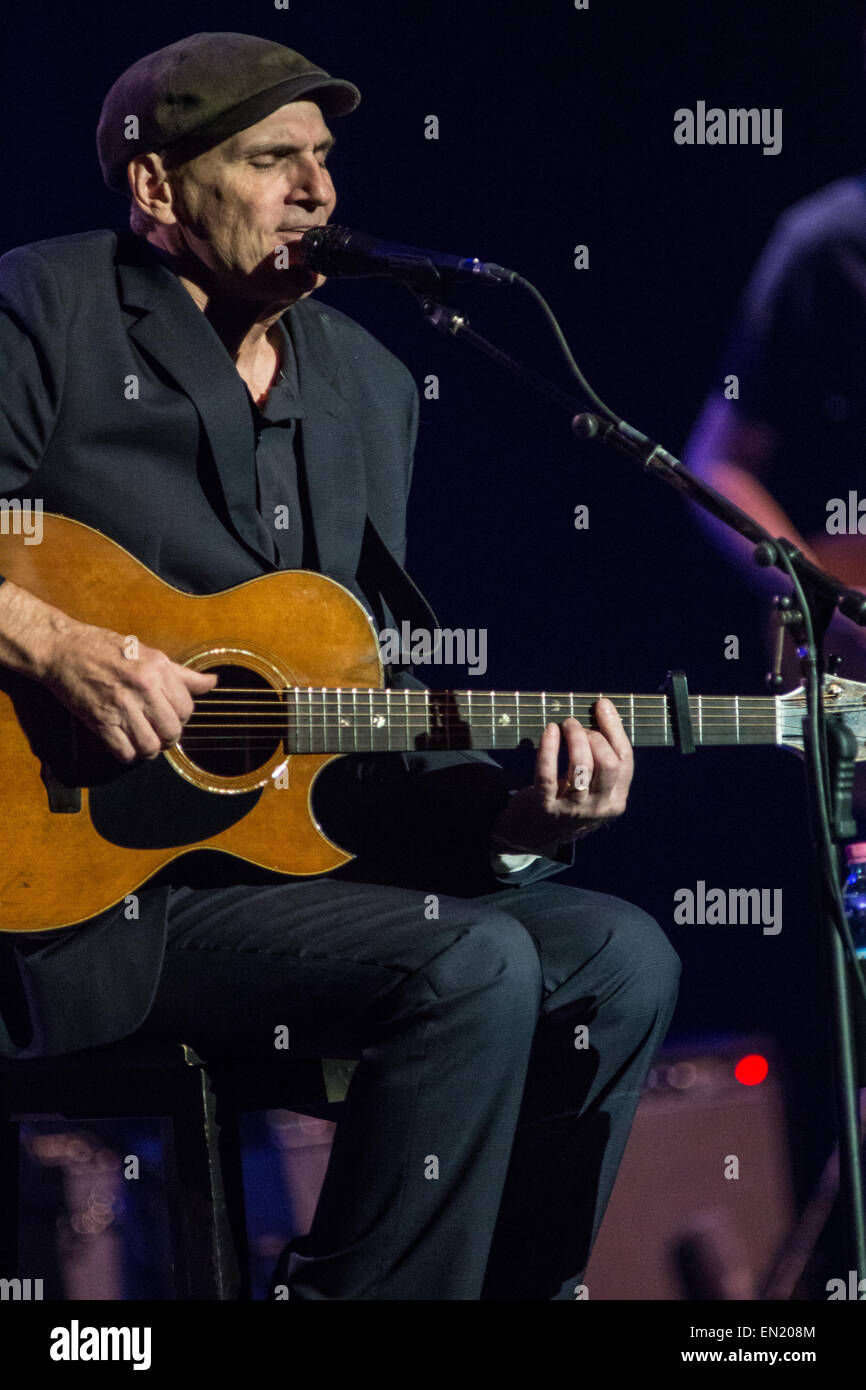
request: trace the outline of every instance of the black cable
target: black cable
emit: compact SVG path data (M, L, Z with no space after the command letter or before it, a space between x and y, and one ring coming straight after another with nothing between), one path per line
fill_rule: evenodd
M809 696L806 701L810 732L809 747L804 746L804 755L812 759L812 774L817 793L818 824L814 828L820 851L820 867L825 886L829 886L828 900L832 903L835 925L844 943L847 957L854 968L854 974L861 996L866 1004L866 979L856 954L856 948L845 911L840 880L840 857L834 842L830 825L828 771L829 763L824 716L823 689L815 659L808 663ZM801 613L809 650L818 658L810 612L801 583L785 546L777 544L776 551L793 586L796 602ZM830 872L835 861L835 873Z
M550 326L570 371L595 409L616 425L621 417L614 413L600 398L586 379L573 356L567 341L555 315L541 292L530 282L516 273L513 281L531 295L540 306Z

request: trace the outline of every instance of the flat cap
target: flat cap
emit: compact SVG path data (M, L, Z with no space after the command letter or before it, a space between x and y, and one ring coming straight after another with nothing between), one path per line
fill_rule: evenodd
M355 109L362 98L358 88L348 81L334 78L294 50L260 37L230 32L199 32L139 59L120 76L106 95L97 129L97 147L102 174L108 186L126 192L126 165L138 153L167 149L190 136L217 143L265 118L284 104L304 98L315 99L326 116L344 115Z

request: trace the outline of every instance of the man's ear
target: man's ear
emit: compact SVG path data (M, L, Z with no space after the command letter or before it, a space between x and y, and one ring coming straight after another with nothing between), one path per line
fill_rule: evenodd
M153 151L135 156L126 167L130 193L133 201L146 216L163 225L174 225L177 220L174 210L174 194L161 156Z

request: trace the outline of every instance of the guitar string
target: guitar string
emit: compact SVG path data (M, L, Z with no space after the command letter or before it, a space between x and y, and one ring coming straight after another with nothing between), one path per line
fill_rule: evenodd
M278 688L226 686L214 688L214 692L204 692L198 699L208 699L217 694L246 694L281 698L295 693L306 696L372 695L399 700L422 701L434 695L445 697L459 697L531 700L596 700L603 697L615 700L667 701L668 697L663 691L650 694L632 694L628 692L569 692L553 691L521 692L505 690L404 690L375 686L333 687L303 686L299 685ZM758 701L769 704L789 696L747 695L723 695L713 696L690 694L689 701L730 702L736 700Z
M376 741L387 749L389 740L428 734L435 740L446 740L459 730L472 730L483 743L494 745L497 737L503 745L509 736L521 739L540 732L544 725L541 720L526 717L506 727L496 725L488 718L474 717L470 726L465 720L449 715L437 718L397 718L390 727L372 727L359 715L352 719L318 721L317 729L310 729L310 718L286 710L282 719L269 723L260 718L256 722L201 720L190 718L178 742L227 747L233 738L240 742L262 741L272 745L283 737L308 739L319 734L352 743ZM704 719L695 741L705 744L712 737L716 742L736 744L757 736L763 741L777 730L776 717L764 714L747 717L741 710L739 721L730 716ZM634 719L626 718L623 725L633 738L643 740L653 736L661 745L674 742L671 720L638 717Z
M291 722L309 722L310 717L320 718L324 715L328 722L338 723L361 722L370 717L370 711L307 710L303 712L285 708L279 713ZM500 716L473 712L465 717L458 712L439 709L432 705L428 713L439 721L444 718L453 722L478 724L495 722ZM210 711L197 709L196 714L204 722L231 717L234 712L245 719L255 713L247 709L224 709ZM427 711L391 711L391 723L404 724L407 718L415 722L426 722ZM747 716L750 722L776 723L775 712L753 711L740 711L741 720ZM669 713L644 711L636 714L635 718L646 723L670 722ZM540 722L541 712L522 711L509 718L509 722ZM737 722L735 716L726 712L710 713L710 718L716 723ZM254 716L256 722L270 717L278 711L268 710ZM384 711L373 709L373 717L383 717ZM627 713L622 716L623 722L632 722L631 715Z
M397 699L378 688L358 688L354 691L299 691L305 704L334 704L341 700L373 700L384 705L406 708L424 708L430 702L441 704L467 703L471 700L482 702L485 692L467 693L464 699L446 691L412 692L421 697L407 702L398 691ZM224 691L218 699L206 695L197 697L196 703L201 705L236 704L271 706L287 702L292 697L278 694L263 698L246 698L243 691ZM773 697L737 697L738 702L748 708L769 710L776 707ZM734 697L702 697L702 707L733 708ZM645 710L649 701L654 709L670 708L668 702L661 697L645 697L641 704ZM557 704L561 703L556 697L540 696L531 701L532 705L542 708L556 699ZM834 703L834 708L855 708L861 701L851 700ZM594 697L591 701L585 698L564 702L584 707L601 697ZM606 697L614 702L630 702L630 697L613 694ZM529 705L530 701L520 697L519 709ZM510 696L500 702L504 711L505 700L516 702L514 696Z
M423 711L390 711L390 722L397 726L410 722L421 724L428 722L481 725L492 724L498 719L495 714L479 712L466 715L432 705ZM364 724L372 716L382 718L383 710L313 710L299 711L283 708L273 727L281 727L287 723L308 724L311 719L345 727L350 723ZM277 712L271 709L255 715L248 709L225 709L210 711L197 709L189 722L210 725L221 719L236 723L238 718L250 720L251 727L256 727ZM775 712L739 710L739 719L734 713L704 711L704 721L716 726L728 723L773 724L777 723ZM645 710L632 717L628 712L621 716L623 723L640 723L645 726L672 722L668 711L655 714ZM521 711L509 719L509 725L498 725L504 728L521 723L542 723L541 712Z
M441 736L456 727L468 728L468 721L453 709L454 692L398 691L390 693L378 687L287 687L282 691L248 687L231 687L219 698L208 693L195 702L195 717L188 720L181 741L199 743L229 727L235 735L249 731L261 735L291 733L293 724L308 733L311 720L325 717L326 731L357 739L358 734L385 739L392 735L428 732ZM776 696L691 696L689 701L700 701L701 720L718 733L720 725L734 724L737 731L776 728ZM624 711L624 721L634 735L663 731L666 742L671 719L666 695L658 694L633 696L614 694L609 697L615 702L641 703L645 708L634 718ZM538 724L538 714L546 715L546 705L556 701L574 704L574 693L556 692L522 694L514 716L516 725ZM485 711L481 705L485 697L501 703L517 699L518 692L466 692L465 697L479 699L479 707L471 712L471 724L477 732L489 727L491 735L507 736L508 727L493 725L498 713L493 706ZM367 729L366 718L387 712L394 729ZM257 707L271 713L278 707L281 719L271 724L264 723L264 715L242 724ZM858 708L859 701L843 700L833 708L842 713ZM304 710L293 708L285 701L293 692L304 698ZM596 697L579 694L578 707ZM256 696L254 700L239 700L234 697L248 693ZM351 709L345 708L347 695L353 696ZM368 709L356 709L358 696Z
M234 697L244 692L232 692L220 698L199 697L194 704L196 712L207 713L211 711L218 713L240 707L246 710L280 710L294 717L305 718L311 713L337 713L341 715L361 713L356 707L362 704L378 713L389 712L397 721L409 715L425 715L428 709L454 711L458 701L448 692L430 692L413 701L389 698L378 688L362 689L352 693L332 691L330 699L317 691L313 696L304 690L301 708L292 707L291 699L276 694L270 698L243 699ZM775 719L777 710L774 697L737 697L736 706L730 707L734 697L702 697L700 711L715 717L735 717L737 713ZM512 710L505 708L505 702L485 708L482 691L458 702L467 705L466 712L473 719L489 719L506 714L512 717ZM522 698L514 704L513 717L548 712L560 713L549 696L532 701ZM659 718L670 711L669 703L660 697L644 697L652 702L652 708L642 706L640 713ZM847 712L859 707L860 701L834 703L833 709ZM632 705L631 698L613 695L607 697L615 703ZM588 709L592 701L567 701L579 709ZM802 706L791 704L792 711ZM478 701L473 709L470 699Z
M210 719L191 716L186 727L212 728L217 727L236 727L245 720L249 728L281 728L294 725L309 725L311 721L335 728L367 725L370 719L359 714L350 718L345 716L323 719L310 715L298 715L286 710L283 718L271 720L270 713L251 720L247 712L238 712L234 719L227 710ZM523 724L544 727L556 721L540 719L527 715L522 718L516 718L507 725L498 724L491 717L475 716L470 720L451 714L437 715L432 711L430 719L413 716L391 719L394 728L403 727L408 723L421 727L429 723L481 727L494 726L504 730ZM747 719L741 716L739 722L731 716L718 716L702 722L717 728L730 724L735 727L739 724L776 726L776 717L755 714ZM624 725L646 727L670 725L670 718L637 716L634 720L627 716L622 721ZM595 721L587 721L597 728Z
M555 702L586 706L604 697L615 703L649 703L660 711L669 708L668 698L660 694L652 696L634 696L618 693L568 696L552 692L543 695L480 691L389 691L379 687L342 687L338 688L290 687L282 692L275 690L269 693L256 689L227 687L217 696L207 692L196 700L196 706L207 707L221 704L271 707L285 703L293 696L302 698L306 706L336 704L349 699L374 701L395 710L397 714L414 705L423 710L429 704L447 705L474 700L480 703L491 698L503 706L513 700L520 711L534 705L542 708ZM785 697L761 696L690 696L690 703L699 700L701 709L717 707L728 709L737 704L745 710L775 711L777 701ZM863 704L859 699L834 701L832 708L850 710ZM782 707L795 709L803 706L804 702L790 700ZM256 697L240 701L237 697L247 694Z
M311 721L323 721L320 732L354 744L359 742L386 746L402 734L409 738L427 733L436 741L447 742L455 731L471 728L478 734L490 733L489 743L534 732L556 703L589 707L599 695L582 692L435 691L389 691L379 687L335 687L289 686L281 689L237 686L200 696L178 742L201 747L247 746L256 741L271 746L295 735L314 737ZM702 734L723 735L730 727L730 737L720 742L743 742L743 735L768 734L776 728L778 696L689 696L690 707L701 713ZM673 742L668 697L662 692L640 695L613 693L608 698L629 708L622 717L633 738L644 739L651 734L662 744ZM496 725L496 720L514 703L514 726ZM474 695L477 705L463 714L453 706L458 699L470 700ZM367 719L387 714L391 727L368 727ZM833 707L842 713L857 707L856 701L844 700ZM269 723L266 719L279 710L279 719ZM589 725L595 722L589 710Z

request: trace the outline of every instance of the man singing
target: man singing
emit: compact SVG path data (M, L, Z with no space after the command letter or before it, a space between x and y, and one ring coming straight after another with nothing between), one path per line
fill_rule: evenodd
M200 1054L273 1058L274 1027L287 1024L297 1054L358 1058L311 1231L287 1247L278 1269L292 1299L574 1300L615 1178L644 1078L672 1018L679 963L656 923L622 900L547 881L573 859L574 843L625 810L633 753L614 706L599 700L593 731L572 718L544 730L532 785L510 795L499 767L482 752L418 752L343 756L321 774L321 818L340 821L358 856L345 871L306 878L266 874L233 859L186 855L139 890L140 918L128 921L121 903L76 926L0 938L0 1053L12 1057L57 1055L135 1035L190 1043ZM378 622L401 623L422 601L403 570L407 497L418 421L418 392L406 368L355 321L310 297L324 279L304 268L292 246L335 212L328 119L352 112L360 92L281 44L239 34L199 33L140 59L109 90L98 127L98 152L105 182L131 197L131 234L102 230L22 246L0 259L0 489L99 529L181 591L210 595L279 569L314 569L348 587ZM195 700L217 681L142 643L130 661L121 634L61 611L9 580L0 585L0 663L42 685L129 768L181 742ZM436 919L424 912L428 894L439 894ZM393 685L419 683L396 670Z

